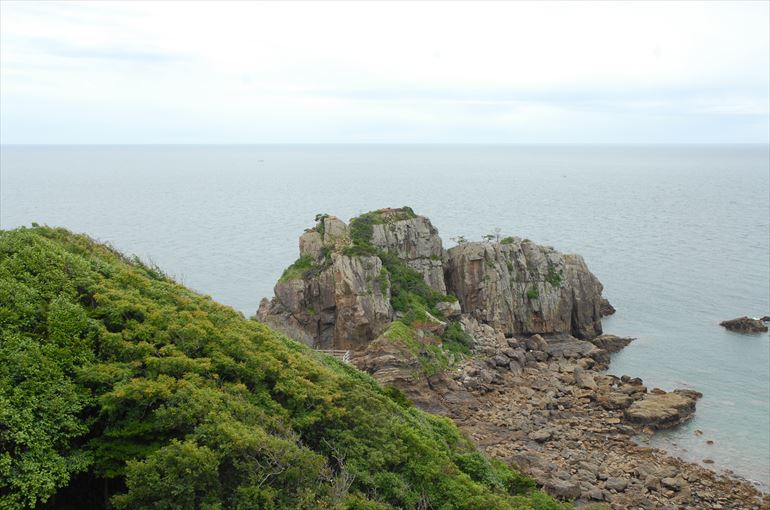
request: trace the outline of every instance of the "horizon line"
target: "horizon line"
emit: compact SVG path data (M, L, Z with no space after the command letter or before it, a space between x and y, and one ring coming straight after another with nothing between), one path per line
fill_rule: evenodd
M101 142L91 143L87 142L69 143L44 143L26 142L0 143L0 147L7 146L242 146L289 145L380 145L384 146L393 145L410 145L421 146L430 145L453 146L477 146L488 145L511 146L550 146L561 145L602 146L613 145L617 146L640 145L666 145L670 146L715 145L770 145L770 140L766 142L629 142L341 142L238 142L234 143L214 142L171 142L167 143L149 142Z

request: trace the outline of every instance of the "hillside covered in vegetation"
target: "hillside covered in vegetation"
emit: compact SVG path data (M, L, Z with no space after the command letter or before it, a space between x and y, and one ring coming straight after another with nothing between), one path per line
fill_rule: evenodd
M504 465L481 455L449 420L418 411L396 390L382 387L368 376L272 331L267 327L176 283L161 272L82 236L60 229L35 227L0 232L0 509L18 508L305 509L555 509L563 507L533 488L533 483Z

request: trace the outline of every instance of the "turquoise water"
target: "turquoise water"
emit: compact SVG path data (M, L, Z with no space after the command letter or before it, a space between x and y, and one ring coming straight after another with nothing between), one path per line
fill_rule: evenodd
M767 487L770 483L770 348L767 334L741 335L727 332L717 324L728 317L770 314L770 150L765 146L434 146L3 146L0 155L0 227L4 229L39 222L85 232L124 251L153 261L186 284L252 315L261 297L269 296L282 269L297 257L297 238L319 212L333 213L345 219L376 207L409 205L432 219L448 247L458 234L477 239L495 229L583 255L619 312L605 321L605 331L639 338L613 359L612 373L641 376L649 387L692 387L704 393L695 420L655 439L653 443L692 460L713 459L717 469L730 469Z

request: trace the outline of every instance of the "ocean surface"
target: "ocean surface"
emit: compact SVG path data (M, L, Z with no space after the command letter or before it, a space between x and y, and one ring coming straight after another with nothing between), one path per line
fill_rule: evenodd
M727 469L770 488L770 343L767 334L743 335L725 331L718 322L740 316L770 314L770 148L765 145L731 146L625 146L257 145L253 146L1 146L0 151L0 228L9 229L37 222L82 232L157 264L185 284L251 316L286 266L298 257L297 238L318 213L331 213L345 219L375 208L408 205L431 219L448 247L457 235L476 240L500 227L503 235L516 235L569 252L581 253L602 283L618 314L605 320L605 332L638 338L612 360L611 373L640 376L648 387L696 389L704 394L694 419L676 430L655 435L652 444L694 461L713 458L717 470Z

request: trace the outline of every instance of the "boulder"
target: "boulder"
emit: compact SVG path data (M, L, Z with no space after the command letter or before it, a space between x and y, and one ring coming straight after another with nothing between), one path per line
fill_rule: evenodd
M671 428L689 419L695 411L696 401L702 394L691 390L676 390L672 392L654 391L646 394L640 399L632 403L625 411L625 417L632 423L655 429Z
M443 301L436 304L437 310L447 319L456 319L461 315L462 311L460 307L459 302L455 301Z
M763 320L744 316L738 318L721 322L720 325L731 331L743 333L753 333L768 332L768 326L764 324Z
M581 358L590 357L600 351L597 347L588 341L580 340L568 334L548 335L545 351L552 357L577 358Z
M554 478L547 482L544 487L549 494L559 499L567 501L577 499L581 494L581 489L579 483L576 481Z
M605 483L605 488L609 490L614 490L617 492L623 492L628 485L628 481L624 479L618 478L609 478Z
M445 270L448 290L457 296L463 310L507 335L546 333L567 333L580 338L591 338L601 334L601 282L589 271L581 256L563 254L551 248L516 238L508 238L498 243L470 242L461 244L448 250Z
M579 388L595 390L598 387L593 376L578 366L575 368L574 373L575 383Z
M636 338L620 337L613 335L601 335L588 340L597 347L607 352L612 353L619 351L631 343Z
M529 433L528 437L534 441L541 443L548 441L552 436L552 432L547 429L540 429Z
M613 315L616 311L616 310L605 297L600 300L600 313L602 317Z
M545 352L548 348L548 343L540 334L535 334L528 338L525 343L527 350L534 351L541 351Z

